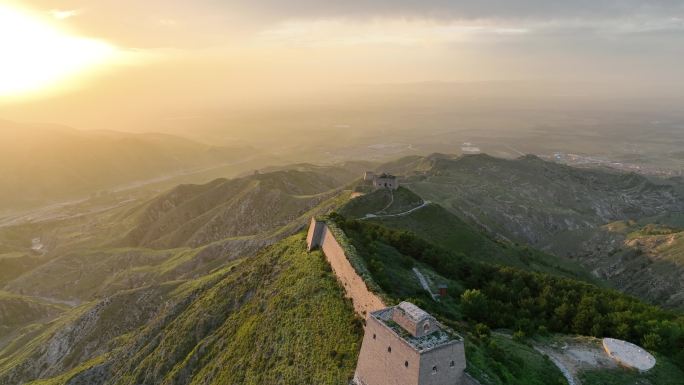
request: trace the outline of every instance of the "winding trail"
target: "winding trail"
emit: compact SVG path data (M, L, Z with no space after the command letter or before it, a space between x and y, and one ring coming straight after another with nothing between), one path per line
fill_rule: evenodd
M378 213L381 213L388 209L389 209L394 202L394 197L393 192L390 188L389 192L390 194L390 200L389 202L384 208L374 214L378 215Z
M415 267L413 267L413 271L420 283L424 290L428 292L433 299L433 300L438 301L439 301L439 299L430 289L427 281L423 274Z
M379 215L373 214L366 214L366 216L362 218L360 218L360 220L371 219L380 218L393 217L404 216L410 214L431 204L431 202L429 201L424 201L422 204L416 207L406 211L400 213L392 214Z
M537 346L532 347L540 353L549 357L549 358L558 368L566 379L569 385L582 385L581 383L562 362L555 357L553 355Z

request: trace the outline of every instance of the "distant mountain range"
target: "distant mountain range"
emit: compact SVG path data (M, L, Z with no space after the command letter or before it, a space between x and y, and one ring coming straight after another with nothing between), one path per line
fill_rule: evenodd
M682 266L681 230L675 224L682 210L681 187L676 182L652 180L636 175L570 168L529 157L508 161L483 155L460 157L438 155L404 158L381 166L360 162L326 166L302 164L273 168L231 179L218 179L205 184L177 186L144 202L132 201L84 214L0 228L0 374L0 383L20 384L43 378L42 384L287 384L291 383L342 384L352 375L363 329L320 253L306 253L303 230L311 217L336 211L349 218L365 218L362 222L412 234L408 236L377 240L378 230L354 234L365 246L371 270L396 297L408 296L424 302L426 297L407 264L419 267L433 282L449 281L452 295L445 321L470 333L466 315L458 314L460 293L465 287L490 284L482 281L482 266L507 266L498 271L562 284L616 296L610 286L675 309L682 303L664 298L682 298L682 287L661 284L656 294L651 284L655 278L670 282ZM496 347L469 334L471 365L493 384L525 384L560 375L541 354L510 338L494 337ZM466 262L458 272L480 278L458 280L447 277L448 266L414 261L387 239L435 246ZM398 174L403 187L392 194L380 190L351 200L350 193L368 168ZM30 249L36 237L46 247L40 252ZM502 287L499 291L517 293L517 289Z
M255 149L244 147L236 148L211 146L174 136L163 134L134 134L110 131L82 131L59 126L31 125L0 121L0 187L0 211L33 207L66 200L84 198L93 193L160 178L230 163L238 163L252 158L256 153Z
M668 223L684 226L684 198L680 179L652 179L633 173L621 173L604 170L580 169L546 161L531 155L512 160L496 158L483 154L458 157L440 154L424 157L407 157L385 165L383 169L405 176L401 182L423 198L437 203L467 222L480 227L494 237L531 246L546 252L578 262L593 273L595 277L609 282L617 288L652 301L678 307L684 306L682 277L684 273L682 258L655 258L636 251L635 246L624 242L624 236L607 230L604 226L615 221L634 220L645 225L649 223Z

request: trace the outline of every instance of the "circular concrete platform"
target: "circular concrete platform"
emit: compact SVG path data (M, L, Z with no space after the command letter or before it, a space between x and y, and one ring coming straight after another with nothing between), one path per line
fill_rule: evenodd
M649 352L638 346L629 342L610 338L603 338L603 345L604 349L608 355L620 364L624 366L637 369L640 371L647 371L654 367L656 363L656 359Z

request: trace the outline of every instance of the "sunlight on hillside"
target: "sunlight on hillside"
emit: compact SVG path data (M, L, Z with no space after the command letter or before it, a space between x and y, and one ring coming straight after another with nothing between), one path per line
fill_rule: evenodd
M77 75L104 64L118 53L114 46L102 41L71 35L58 29L40 18L31 14L5 5L0 5L0 77L0 97L24 96L47 90L60 85Z

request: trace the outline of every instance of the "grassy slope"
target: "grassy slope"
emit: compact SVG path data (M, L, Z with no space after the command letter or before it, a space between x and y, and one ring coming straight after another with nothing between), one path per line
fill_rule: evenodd
M426 265L398 252L395 248L381 241L375 240L368 245L368 241L361 242L366 236L357 230L348 229L348 234L359 253L367 264L373 278L385 292L398 299L410 298L428 311L440 316L445 323L466 333L469 362L469 371L484 384L544 384L565 383L558 377L560 374L552 363L531 348L509 339L496 336L483 340L468 332L474 326L464 323L459 298L466 283L448 279L441 275L439 267ZM631 381L649 378L649 382L639 382L650 385L663 385L675 383L669 380L684 378L681 369L677 368L668 357L659 356L659 368L646 376L636 376L634 372L629 376L618 377L623 379L627 378ZM449 288L449 296L436 303L421 288L410 270L414 266L419 268L424 274L441 283L446 283Z
M40 265L43 261L38 257L18 252L12 253L0 254L0 286L3 286L7 282L25 272Z
M657 362L656 367L645 373L640 373L635 370L620 368L608 370L595 370L583 372L580 376L583 385L625 385L629 384L648 385L656 385L660 384L667 385L684 385L684 376L681 370L662 357L657 356Z
M92 362L74 366L70 372L38 383L51 385L65 384L69 381L96 384L186 383L197 384L343 384L352 376L362 333L361 325L320 252L308 254L305 249L304 234L300 233L264 250L261 254L231 267L222 269L205 277L182 284L173 292L171 304L157 314L142 328L128 332L115 340L115 347L102 357L91 357Z
M0 291L0 349L4 346L2 338L21 327L32 323L53 318L65 311L66 307L49 303L39 299L25 296L17 295L11 293Z
M679 224L679 217L665 217L647 218L640 221L620 221L614 222L602 227L615 237L616 249L610 256L620 267L624 271L632 272L634 279L623 279L628 290L652 302L661 304L667 307L681 310L684 309L684 232L682 228L664 224L668 223Z
M346 201L349 194L338 190L353 175L340 167L309 168L303 166L296 170L282 170L230 180L221 179L207 184L181 186L154 199L149 203L117 208L94 214L0 229L0 244L8 244L13 252L0 255L0 267L11 268L15 274L0 272L0 284L7 284L6 289L13 292L68 300L87 301L111 295L117 291L174 280L200 276L236 258L254 254L260 249L298 231L315 215L334 209ZM25 257L33 237L40 237L49 252L43 256ZM145 235L145 245L132 247L126 242L116 242L134 229L133 233ZM179 245L179 248L153 249L146 246L164 246ZM45 279L46 275L60 279Z
M369 214L385 215L390 214L395 214L404 212L422 204L423 200L407 188L401 187L395 191L384 189L376 190L355 199L351 201L340 210L341 214L351 218L361 218Z
M440 156L415 160L399 167L397 171L409 176L403 182L424 198L439 203L448 210L473 219L493 232L561 254L577 251L583 240L592 235L597 225L602 225L612 220L626 218L637 218L674 210L683 210L673 187L654 184L640 176L574 168L544 161L538 158L529 156L514 160L499 159L485 155L474 155L455 158Z
M339 188L350 181L349 177L340 176L333 172L328 173L307 171L287 170L249 176L230 180L220 179L201 185L182 185L152 200L142 212L138 214L138 225L126 236L125 245L159 248L169 248L185 246L195 247L230 237L253 236L271 231L290 222L298 216L339 193Z
M466 336L466 345L468 361L468 371L485 385L501 385L505 384L534 385L564 384L561 374L553 364L531 348L511 340L496 337L491 341L480 341L466 330L462 318L457 301L459 283L445 278L425 264L421 264L409 257L403 255L389 245L375 242L371 250L360 247L359 243L354 241L354 237L362 235L351 233L352 241L371 271L372 277L386 294L396 302L407 299L411 300L437 316L442 320ZM440 304L436 304L421 287L411 269L414 265L432 280L447 283L450 289L450 296L441 300Z
M407 230L433 243L449 250L461 253L475 260L516 267L533 271L545 272L590 281L594 281L583 268L574 262L535 250L531 248L517 246L511 243L498 242L490 238L482 231L466 223L456 216L435 203L404 216L377 218L371 220L392 228ZM348 217L364 217L366 213L372 212L378 207L386 205L386 192L382 190L352 200L340 209L340 213ZM416 207L422 200L407 188L401 188L400 200L394 200L402 207Z

